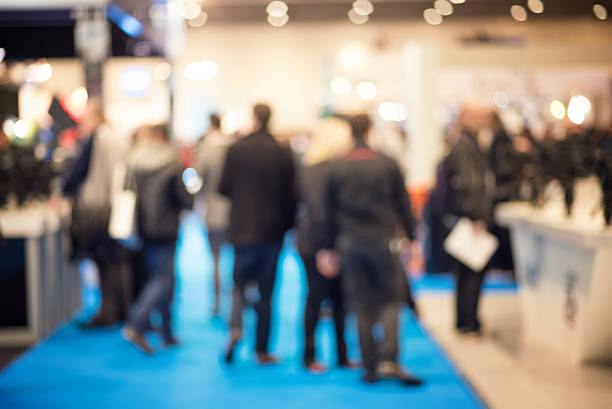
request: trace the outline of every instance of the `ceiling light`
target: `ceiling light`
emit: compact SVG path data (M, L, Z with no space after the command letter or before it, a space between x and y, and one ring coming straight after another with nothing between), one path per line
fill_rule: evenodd
M528 8L534 13L538 14L543 13L544 9L544 5L542 1L543 0L528 0Z
M154 78L159 81L163 81L168 80L172 73L172 67L169 63L165 62L161 62L163 63L160 63L154 68L153 73Z
M192 27L200 27L207 23L208 18L208 14L206 12L202 11L199 15L199 16L193 19L188 20L188 24Z
M350 80L344 77L336 77L331 81L330 85L332 92L338 95L345 95L351 92L352 88L352 84L351 84Z
M198 17L202 11L201 5L199 3L193 2L189 2L184 5L183 13L183 17L188 20L190 20Z
M593 12L596 17L600 20L606 20L608 15L606 7L600 4L594 4L593 8Z
M271 1L273 2L269 3L266 9L268 15L277 18L279 18L285 15L288 11L288 7L286 3L282 1Z
M360 14L355 10L357 9L351 9L348 13L348 17L351 22L358 25L363 24L369 21L369 16Z
M363 81L358 84L356 88L358 96L365 100L371 100L377 97L377 87L372 82L368 81Z
M523 22L527 20L527 12L525 8L519 5L513 5L510 11L512 18L516 20L516 21Z
M268 16L267 21L268 23L274 27L281 27L287 24L289 20L289 18L288 14L284 14L279 17L275 17L271 15Z
M552 116L557 119L560 120L564 118L566 112L564 104L561 101L557 100L553 100L550 104L550 111Z
M447 0L435 0L434 5L435 10L441 15L444 16L448 16L452 14L454 10L453 9L453 5Z
M450 3L457 4L462 4L466 2L466 0L449 0L452 2Z
M442 15L432 8L428 8L430 9L426 9L423 13L424 18L427 23L433 25L438 25L442 23L443 19Z
M362 16L367 16L371 14L374 10L374 8L372 4L369 0L356 0L353 4L353 8L357 14L364 15Z

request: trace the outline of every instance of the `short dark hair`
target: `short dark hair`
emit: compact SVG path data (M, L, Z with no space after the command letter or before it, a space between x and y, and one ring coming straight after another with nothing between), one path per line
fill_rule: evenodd
M351 117L349 121L351 126L353 138L360 141L364 140L366 135L369 130L371 126L371 120L367 114L359 114Z
M221 127L221 120L220 116L216 113L211 113L209 116L210 126L215 129L220 129Z
M151 127L151 132L154 136L158 136L165 141L170 141L169 128L167 124L156 124Z
M258 121L262 130L267 130L269 125L269 121L271 116L271 109L268 104L259 103L254 106L253 111L254 116Z

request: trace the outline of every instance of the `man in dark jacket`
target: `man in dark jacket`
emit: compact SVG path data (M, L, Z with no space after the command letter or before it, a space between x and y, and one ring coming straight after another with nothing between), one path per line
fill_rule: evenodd
M172 346L178 343L172 333L170 311L170 307L174 285L174 266L175 250L180 221L179 214L192 206L192 198L186 191L181 179L181 168L176 151L170 143L166 125L157 125L152 128L149 140L142 141L134 148L129 157L126 181L129 187L134 181L137 198L137 224L140 238L142 242L142 257L147 274L147 280L130 313L129 321L122 331L124 338L138 347L144 352L152 354L153 350L144 335L149 328L149 315L154 310L158 310L162 319L162 333L164 346Z
M234 284L231 323L231 336L225 358L228 363L232 361L234 349L242 337L242 315L244 292L247 283L254 282L258 285L259 296L255 308L257 315L256 346L257 360L264 364L277 362L276 358L268 353L268 348L271 319L271 302L275 279L277 262L285 232L294 225L296 205L295 170L293 159L289 150L280 146L270 133L268 126L272 110L266 105L258 104L254 108L255 132L243 138L228 149L219 185L219 192L228 197L231 202L229 229L229 240L234 246L235 255L234 270Z
M399 353L398 336L399 317L401 302L402 277L388 245L395 236L398 219L408 238L414 239L414 222L409 198L406 191L402 174L395 161L369 148L366 142L370 127L370 121L367 115L358 115L350 119L355 146L350 153L330 168L323 195L324 205L323 217L317 223L317 227L321 250L317 251L317 264L322 274L331 277L338 273L340 263L334 250L338 249L341 259L347 295L357 315L360 347L365 371L363 381L370 383L376 382L379 377L400 379L405 385L420 385L422 381L404 372L397 362ZM379 346L374 339L373 328L378 321L384 327L384 337Z
M466 105L460 115L461 135L446 159L448 195L445 201L446 212L457 217L466 217L473 221L476 232L485 232L491 223L493 212L494 181L487 162L487 155L479 148L478 133L484 124L485 117L481 108L477 106ZM470 334L479 334L481 325L477 315L480 294L484 276L484 271L474 271L459 261L454 260L454 269L456 276L456 327L461 333Z

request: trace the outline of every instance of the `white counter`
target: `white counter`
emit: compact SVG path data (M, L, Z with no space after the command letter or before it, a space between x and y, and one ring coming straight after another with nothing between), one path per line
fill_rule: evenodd
M612 361L612 252L612 229L604 227L598 219L588 220L584 217L560 218L542 209L536 209L524 203L511 203L498 206L496 212L496 222L509 228L511 233L525 333L530 340L545 343L564 352L571 360L577 363Z

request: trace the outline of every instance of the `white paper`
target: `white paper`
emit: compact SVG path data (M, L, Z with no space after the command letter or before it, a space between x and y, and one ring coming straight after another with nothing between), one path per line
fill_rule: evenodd
M499 244L498 239L493 235L488 232L475 233L474 224L469 218L461 218L454 227L444 242L444 248L447 253L461 262L476 272L481 272L485 267L497 249Z

